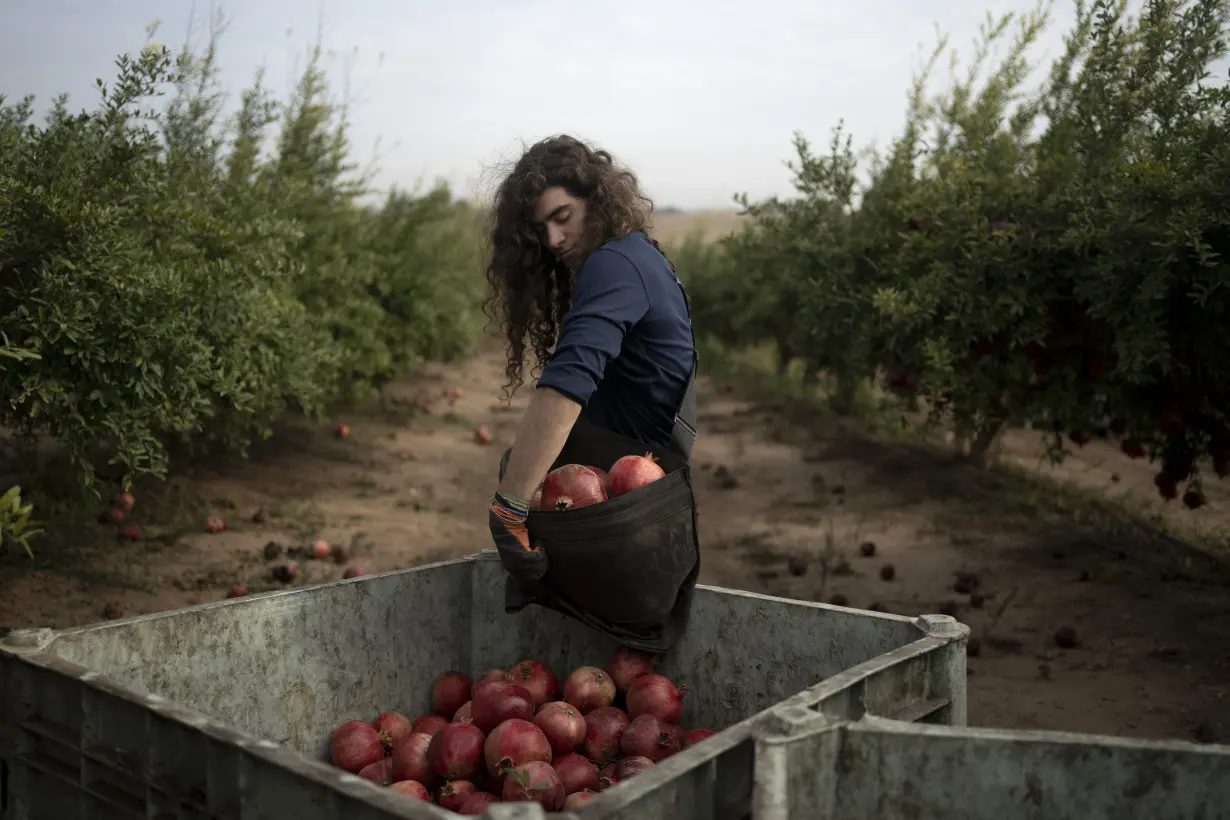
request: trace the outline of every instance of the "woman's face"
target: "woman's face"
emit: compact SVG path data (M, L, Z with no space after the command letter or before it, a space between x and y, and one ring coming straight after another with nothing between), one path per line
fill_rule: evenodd
M535 227L540 231L552 253L562 262L573 270L579 265L584 248L584 238L587 210L586 201L573 196L560 186L554 186L545 190L538 199L533 216Z

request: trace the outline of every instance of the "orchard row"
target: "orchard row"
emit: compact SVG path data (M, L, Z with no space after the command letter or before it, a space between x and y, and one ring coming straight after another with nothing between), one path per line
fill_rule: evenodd
M801 358L807 379L830 378L837 409L847 408L861 385L873 380L973 442L970 455L979 459L1005 426L1027 424L1051 431L1055 457L1098 436L1115 439L1126 457L1156 459L1158 493L1194 508L1203 505L1202 476L1230 473L1230 287L1230 124L1227 87L1207 69L1226 53L1227 2L1149 2L1139 18L1128 17L1109 2L1082 11L1063 53L1036 89L1028 90L1030 52L1047 22L1045 14L1005 18L987 31L981 58L1000 45L1003 61L988 68L983 58L943 94L929 92L930 72L947 47L942 42L911 88L905 127L889 147L864 163L840 127L825 153L796 137L795 198L746 205L750 227L712 246L693 240L676 250L675 260L694 297L698 331L730 347L774 342L782 370Z

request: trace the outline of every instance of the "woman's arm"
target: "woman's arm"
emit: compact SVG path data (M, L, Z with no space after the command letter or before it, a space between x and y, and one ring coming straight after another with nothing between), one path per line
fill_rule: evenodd
M504 477L497 490L507 497L523 500L530 498L560 453L582 409L578 403L551 388L541 388L534 391L534 395L521 421L507 465Z

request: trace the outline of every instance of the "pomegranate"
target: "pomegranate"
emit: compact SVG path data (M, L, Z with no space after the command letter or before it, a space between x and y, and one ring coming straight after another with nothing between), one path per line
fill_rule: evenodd
M628 713L633 719L643 714L651 714L667 723L677 724L682 714L683 700L686 693L686 687L676 687L674 683L662 675L653 673L637 678L630 686L627 695L627 705Z
M494 730L500 723L513 718L532 720L534 713L533 697L524 687L511 683L491 682L480 687L474 695L471 707L471 713L474 725L485 734Z
M610 477L607 471L597 467L589 466L589 469L599 476L604 488L607 492L609 498L610 486Z
M682 739L680 730L675 726L665 723L653 715L646 713L634 718L622 735L620 747L624 757L644 757L656 763L680 751Z
M439 715L430 714L432 715L422 715L417 718L412 725L412 732L420 732L428 735L433 736L445 726L451 722L448 719Z
M556 677L547 665L535 660L524 660L512 667L509 672L513 682L525 688L532 695L536 709L544 704L555 699L558 682Z
M587 506L604 501L608 498L602 479L591 468L575 464L567 464L548 473L544 480L542 491L541 503L544 509L563 510Z
M616 461L609 471L609 484L611 497L618 497L665 477L665 472L656 462L650 452L643 456L625 456Z
M378 732L370 723L358 720L351 720L343 723L335 729L331 739L330 752L334 764L351 773L357 773L366 766L383 758L386 754Z
M608 789L618 784L620 779L616 776L616 762L609 762L599 768L599 780L602 791Z
M222 518L215 516L210 516L206 518L205 531L211 534L216 534L226 529L226 525Z
M360 567L354 566L346 569L343 574L343 579L350 579L359 577L365 574L364 570Z
M126 512L131 512L135 505L135 498L131 492L125 491L118 494L114 501L114 505L120 508Z
M438 802L441 807L454 812L458 812L464 804L468 797L478 792L477 787L472 782L465 780L453 780L445 783L438 792Z
M446 716L453 715L466 702L470 699L472 686L470 678L462 673L454 671L450 671L439 677L433 684L431 692L431 700L432 710L439 715Z
M653 672L658 661L657 656L638 650L622 646L616 649L607 670L614 681L617 689L621 693L625 693L632 682L638 678Z
M391 753L396 744L416 730L413 724L402 714L392 711L381 713L373 723L379 734L387 753Z
M472 705L472 701L468 701L461 706L453 716L452 721L455 722L473 723L471 711Z
M479 426L475 428L474 433L475 441L482 445L489 445L492 441L492 435L485 426Z
M682 743L682 748L686 749L711 737L715 736L716 732L705 729L694 729L687 732L684 736Z
M414 732L398 741L393 750L391 778L394 782L404 780L413 780L432 787L438 778L432 767L428 754L433 737L425 733Z
M432 738L427 751L427 758L434 773L447 779L469 779L480 769L485 735L476 725L463 723L451 723Z
M227 597L230 598L243 597L249 594L248 590L244 584L234 584L228 593Z
M505 802L537 802L548 812L558 811L562 808L565 797L563 786L556 772L548 763L540 761L530 761L508 771L504 784L502 797Z
M128 524L122 527L119 534L120 538L126 539L135 542L140 540L141 536L141 530L139 526L134 524Z
M570 811L578 809L582 807L596 796L596 792L592 791L580 791L568 795L565 799L563 806L563 811Z
M318 560L322 560L328 557L331 552L331 545L325 539L318 539L313 542L311 549L311 553L312 557Z
M492 794L480 791L472 794L467 798L458 811L459 814L467 816L480 816L485 813L487 808L492 804L500 802L499 798Z
M586 716L587 732L582 749L585 756L592 760L603 763L613 761L620 752L622 735L630 724L628 716L620 710L610 705L595 709Z
M543 704L535 716L533 722L543 733L551 747L553 756L561 757L575 751L585 739L587 729L585 719L576 709L566 702L554 701Z
M577 669L565 680L563 688L564 700L576 707L583 715L587 715L595 709L610 706L614 701L616 694L616 686L610 675L603 670L592 666L584 666Z
M598 766L580 754L573 753L561 757L555 760L553 766L563 785L566 796L586 789L600 792L601 786Z
M349 427L345 424L339 424L335 429L335 435L339 438L344 438L348 437L349 433Z
M616 762L615 773L619 783L638 774L655 765L653 761L646 757L640 756L631 756L622 758Z
M526 720L514 718L503 722L487 736L484 746L484 753L487 770L491 775L502 776L510 769L532 761L551 762L552 758L551 746L543 732L534 724Z
M369 764L363 768L358 772L358 776L368 780L381 786L388 787L393 781L392 775L393 767L393 759L385 757L378 761Z
M126 517L126 511L118 507L112 507L103 512L99 518L99 522L103 524L119 524L123 523Z
M421 783L411 780L403 780L392 784L391 790L402 795L426 802L431 802L431 796L429 790Z
M479 679L474 687L474 692L480 687L492 682L499 682L508 683L513 682L512 674L507 670L501 669L488 669Z

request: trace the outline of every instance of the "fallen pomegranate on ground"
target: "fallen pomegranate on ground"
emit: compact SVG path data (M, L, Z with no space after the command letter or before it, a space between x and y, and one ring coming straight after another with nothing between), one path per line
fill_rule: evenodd
M207 533L214 534L220 533L226 529L226 525L222 518L215 516L210 516L206 519L205 530Z
M658 657L622 647L615 651L605 670L595 664L578 667L562 679L543 661L528 658L508 668L490 668L475 679L460 671L443 671L409 708L423 711L413 722L405 715L416 712L387 709L366 720L350 719L337 726L330 739L330 757L337 766L379 787L468 816L480 816L495 802L534 802L549 812L578 809L598 794L642 773L671 756L715 735L711 730L680 727L686 689L655 671ZM627 711L615 705L618 693L626 695Z

